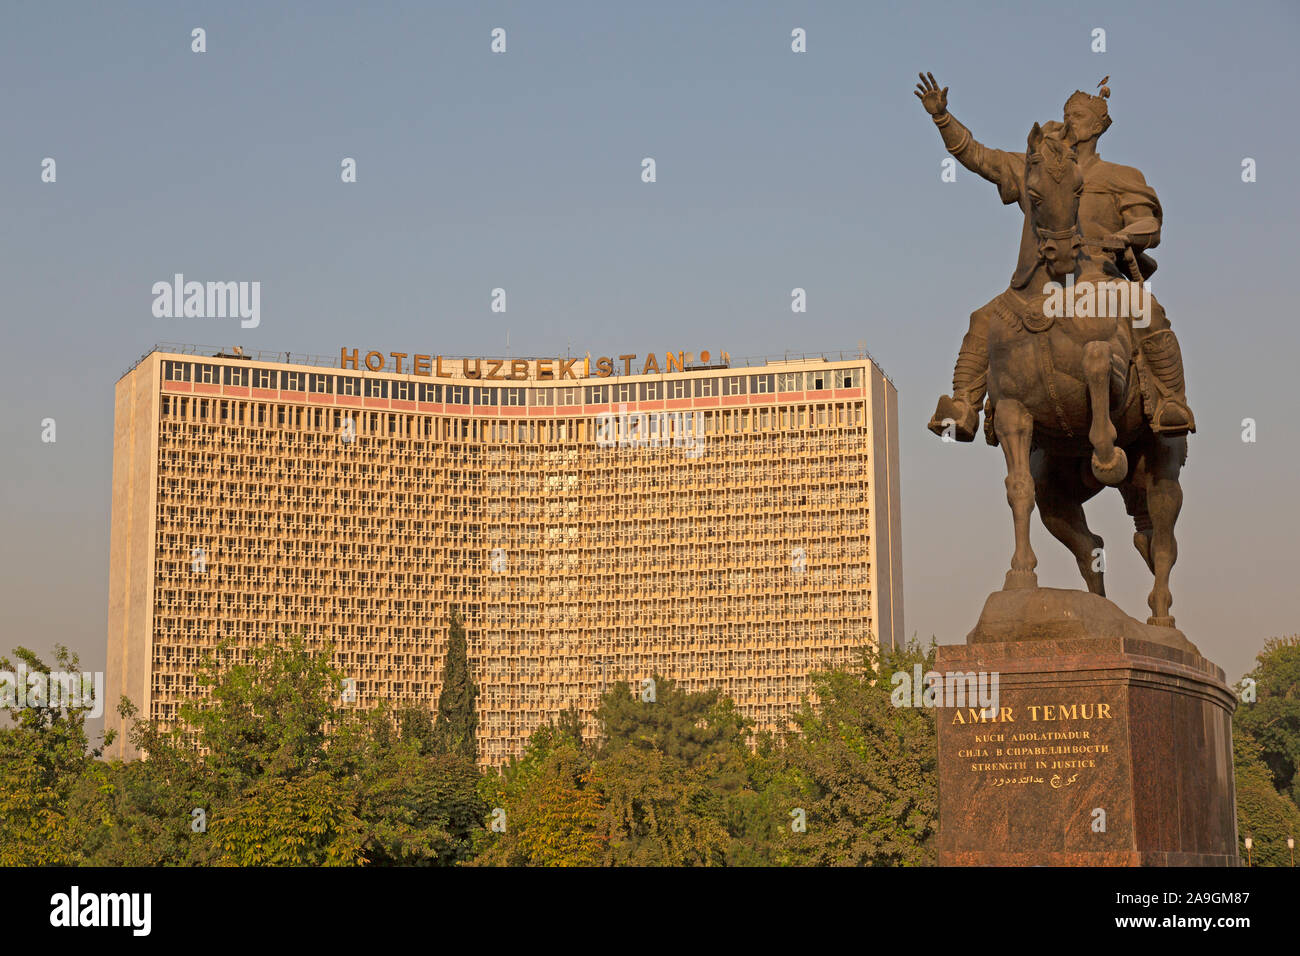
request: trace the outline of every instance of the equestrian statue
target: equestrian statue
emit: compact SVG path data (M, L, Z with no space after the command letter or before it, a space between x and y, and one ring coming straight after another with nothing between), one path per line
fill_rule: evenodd
M1018 261L1008 289L974 312L954 369L952 396L942 396L928 427L946 440L973 441L983 398L985 440L1002 447L1007 465L1006 489L1014 520L1015 548L1003 590L1037 588L1036 559L1029 540L1029 517L1037 504L1043 525L1073 553L1089 592L1105 597L1102 540L1088 528L1082 505L1105 487L1117 487L1135 524L1134 544L1154 576L1148 624L1172 628L1170 574L1178 552L1173 530L1183 501L1179 478L1195 423L1185 395L1181 351L1166 315L1146 284L1156 265L1145 252L1159 243L1162 206L1138 170L1099 159L1096 142L1110 125L1105 82L1097 97L1077 90L1065 103L1063 122L1034 123L1023 154L985 148L947 110L947 90L923 73L915 93L939 129L946 148L965 167L994 183L1004 204L1017 203L1025 214Z

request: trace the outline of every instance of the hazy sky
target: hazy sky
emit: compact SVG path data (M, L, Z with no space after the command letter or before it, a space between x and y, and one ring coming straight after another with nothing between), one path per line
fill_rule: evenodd
M1022 218L972 173L940 182L941 139L911 91L921 68L949 87L950 109L985 144L1020 151L1032 122L1060 118L1065 97L1110 75L1112 126L1100 143L1103 158L1140 167L1166 209L1155 289L1181 339L1199 432L1192 437L1173 586L1178 625L1235 680L1269 636L1299 631L1297 362L1296 251L1300 15L1293 3L1118 3L300 3L7 3L0 17L0 246L6 362L0 385L3 482L0 646L70 644L92 670L105 664L114 381L156 341L336 354L341 346L452 354L515 355L728 349L734 357L867 347L899 386L906 630L947 643L963 640L989 592L1001 586L1012 545L1001 452L983 445L943 444L924 429L972 311L1007 286ZM178 271L193 279L261 281L261 327L247 330L231 319L154 319L150 286ZM1092 526L1107 539L1111 599L1143 620L1149 583L1118 494L1107 492L1088 506ZM1080 586L1072 560L1034 519L1041 585ZM808 314L790 313L790 290L807 289ZM507 289L508 313L488 311L493 287ZM340 182L342 158L357 159L358 183ZM489 52L494 27L507 30L507 54ZM191 53L192 28L207 30L207 53ZM41 419L57 420L57 443L41 442ZM790 52L793 28L807 30L807 53ZM656 159L658 182L641 182L642 158ZM43 158L56 159L57 183L41 183ZM1244 157L1257 160L1258 182L1241 182ZM1093 28L1106 29L1107 53L1091 52ZM1258 441L1241 441L1244 417L1257 419Z

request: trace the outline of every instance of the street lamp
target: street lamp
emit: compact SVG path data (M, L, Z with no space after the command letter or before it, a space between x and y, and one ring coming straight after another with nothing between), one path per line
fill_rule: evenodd
M1252 855L1251 853L1253 845L1253 841L1251 836L1247 836L1245 839L1245 847L1248 853L1248 867L1253 865L1252 861Z
M1295 867L1295 858L1294 854L1295 844L1295 840L1293 836L1289 836L1287 839L1287 844L1290 851L1291 861L1291 865Z

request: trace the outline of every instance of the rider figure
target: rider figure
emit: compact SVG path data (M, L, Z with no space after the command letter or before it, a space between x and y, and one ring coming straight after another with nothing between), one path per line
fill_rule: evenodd
M1159 244L1162 215L1161 203L1138 169L1104 161L1097 154L1097 141L1111 123L1106 98L1110 91L1104 88L1100 97L1077 91L1065 103L1062 136L1074 149L1084 185L1078 213L1084 245L1094 259L1100 256L1111 258L1119 274L1139 282L1149 278L1157 266L1144 252ZM1019 203L1025 214L1018 261L1010 286L1023 293L1038 260L1037 241L1030 224L1030 202L1024 191L1025 154L991 149L975 141L968 130L947 111L947 88L940 89L932 76L922 75L916 94L940 131L945 147L965 167L997 185L1003 203ZM1174 437L1195 431L1194 419L1185 397L1181 351L1163 309L1152 295L1147 325L1132 326L1151 388L1146 410L1152 431ZM942 396L928 428L942 436L949 426L958 441L973 441L987 384L989 320L997 311L991 302L972 313L970 327L961 346L954 371L952 396ZM1134 276L1131 261L1141 273Z

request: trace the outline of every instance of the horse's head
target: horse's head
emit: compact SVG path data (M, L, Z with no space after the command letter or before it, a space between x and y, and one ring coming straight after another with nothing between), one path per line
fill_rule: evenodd
M1074 150L1060 137L1049 133L1035 123L1028 136L1026 159L1025 188L1030 201L1031 220L1037 234L1039 258L1045 263L1054 280L1059 281L1075 271L1081 240L1078 228L1078 207L1083 188L1083 179L1075 160Z

